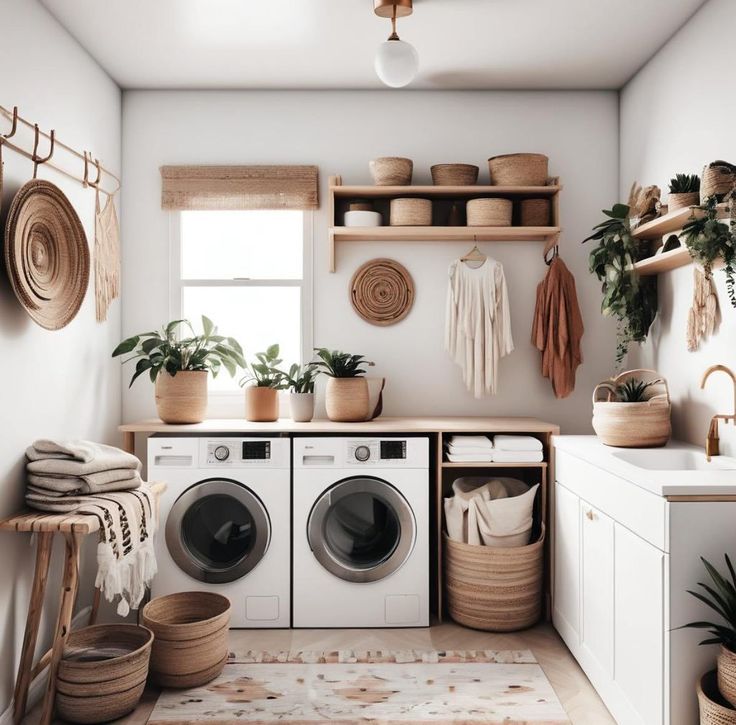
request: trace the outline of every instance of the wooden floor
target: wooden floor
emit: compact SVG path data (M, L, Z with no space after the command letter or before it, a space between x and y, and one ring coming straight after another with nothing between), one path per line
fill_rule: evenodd
M244 650L282 650L397 649L531 649L557 694L573 725L617 725L595 691L553 628L546 624L515 634L495 634L479 632L448 623L424 629L354 630L232 630L231 635L231 649ZM129 716L117 722L121 725L145 725L157 699L157 692L148 690L137 710ZM29 725L35 722L34 712L25 721Z

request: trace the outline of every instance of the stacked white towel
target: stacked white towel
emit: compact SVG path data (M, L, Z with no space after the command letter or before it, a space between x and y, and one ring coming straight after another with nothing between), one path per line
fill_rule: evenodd
M451 462L493 462L493 443L487 436L477 435L454 435L450 437L446 450L448 458Z
M500 434L494 436L493 443L494 447L493 454L493 459L496 462L523 463L534 463L543 461L543 447L542 442L533 436L523 435L504 435Z

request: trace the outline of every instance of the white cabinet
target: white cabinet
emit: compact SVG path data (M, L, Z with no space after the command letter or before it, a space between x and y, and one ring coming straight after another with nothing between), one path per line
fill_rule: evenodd
M580 610L579 574L580 570L580 503L578 497L563 487L557 486L554 528L559 534L554 551L555 584L553 597L554 605L554 618L557 629L565 635L565 640L579 640L580 624L579 614Z

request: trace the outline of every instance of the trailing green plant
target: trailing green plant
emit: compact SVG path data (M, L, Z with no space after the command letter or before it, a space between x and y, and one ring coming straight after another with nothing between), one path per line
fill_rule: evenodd
M632 343L640 343L645 340L657 312L657 299L656 276L641 279L630 267L640 256L639 242L632 235L629 217L630 207L620 203L614 205L612 209L602 211L608 218L596 226L593 233L583 241L597 240L598 244L591 252L589 258L589 269L602 283L603 299L601 305L602 315L617 319L617 331L616 366L620 366Z
M177 320L169 322L158 331L141 333L123 340L112 353L112 357L131 354L123 363L138 360L129 387L143 373L148 372L153 383L163 370L173 376L182 371L210 371L215 378L223 366L233 377L238 367L246 367L241 346L234 338L219 335L217 328L211 320L203 315L202 320L203 334L196 335L189 320ZM191 336L179 339L179 334L183 326L191 332Z
M629 378L623 383L616 386L616 395L618 402L624 402L628 403L639 402L645 402L648 398L647 392L650 387L662 383L661 379L646 381L636 378Z
M699 219L693 215L683 228L682 235L692 258L702 265L707 278L712 279L713 264L720 259L723 259L727 291L732 307L736 307L736 220L734 216L736 203L732 198L729 202L731 211L731 219L729 225L718 219L718 202L716 196L710 196L700 208L704 213Z
M315 363L309 363L303 367L296 363L291 365L288 372L284 374L287 388L295 393L314 393L315 380L319 373Z
M711 564L705 558L700 557L711 580L711 585L698 581L698 586L702 588L703 592L688 590L688 593L706 605L718 614L721 621L697 621L686 624L684 628L706 629L711 636L698 643L702 645L721 644L736 654L736 572L727 553L725 559L729 575L724 576Z
M330 350L326 348L314 348L319 360L313 364L327 375L337 378L350 378L364 375L366 371L362 366L374 366L373 362L367 361L363 355L354 355L335 350Z
M246 372L239 382L241 387L251 382L256 387L265 387L279 390L287 388L285 373L278 368L282 361L279 357L280 349L279 344L275 344L268 347L265 352L259 352L255 354L256 361L251 363L246 366Z
M700 177L696 174L678 174L669 181L669 193L695 193L700 191Z

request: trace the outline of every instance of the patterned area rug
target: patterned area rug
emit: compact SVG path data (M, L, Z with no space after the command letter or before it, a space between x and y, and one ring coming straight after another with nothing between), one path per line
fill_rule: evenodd
M447 651L370 652L313 652L249 653L232 658L218 678L204 687L181 691L168 690L161 693L148 725L188 725L202 722L212 725L288 723L292 725L348 725L373 723L379 725L473 725L477 723L512 725L567 725L569 721L549 682L530 651Z

